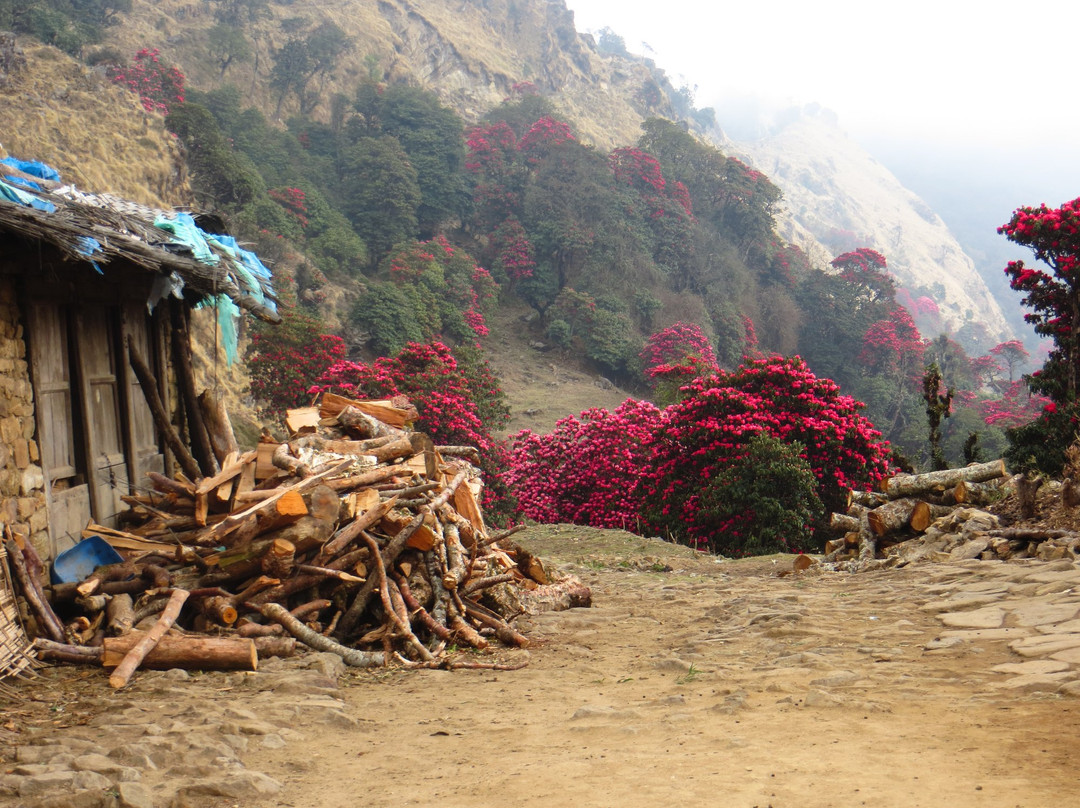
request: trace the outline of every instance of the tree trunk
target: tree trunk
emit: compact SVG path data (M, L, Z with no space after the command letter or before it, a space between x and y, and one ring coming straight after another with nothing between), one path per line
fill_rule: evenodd
M219 462L223 462L228 455L234 452L239 453L239 448L223 398L220 394L211 394L209 390L204 390L198 397L199 405L210 441L212 450Z
M882 482L882 489L892 499L914 496L955 486L962 481L981 482L1007 476L1003 459L986 463L973 465L958 469L950 469L922 474L898 476Z
M156 645L146 656L141 666L150 669L166 669L175 668L209 670L233 670L256 671L258 655L255 642L250 638L197 636L191 635L167 635L160 638ZM104 639L103 667L117 667L126 656L146 635L141 632L133 632L123 636Z
M981 483L968 481L960 481L953 490L955 500L957 504L974 505L985 505L999 493L1004 482L1004 478L986 481Z

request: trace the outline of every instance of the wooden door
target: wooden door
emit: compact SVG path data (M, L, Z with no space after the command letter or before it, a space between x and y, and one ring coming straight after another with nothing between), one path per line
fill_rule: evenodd
M88 307L75 315L75 369L84 402L81 415L85 429L84 439L87 453L90 492L95 520L106 526L116 527L116 515L123 507L121 496L131 490L127 461L125 457L121 415L121 395L117 370L117 311L102 307Z
M82 530L91 518L91 502L82 457L81 427L73 416L77 407L77 391L72 382L67 311L53 303L34 303L27 308L27 321L40 455L48 491L50 530L54 543L53 554L61 552L80 540Z
M129 338L139 353L149 361L153 360L156 354L153 345L145 303L138 301L128 301L123 307L123 340L121 347L125 361L121 363L124 385L127 392L125 399L125 410L128 432L129 458L129 470L134 489L142 489L147 487L146 473L150 471L165 473L164 455L158 440L155 423L141 386L127 360L126 345Z

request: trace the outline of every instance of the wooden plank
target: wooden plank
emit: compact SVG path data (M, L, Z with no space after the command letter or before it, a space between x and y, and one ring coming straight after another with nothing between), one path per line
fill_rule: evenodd
M315 407L306 407L291 409L286 410L285 424L291 435L296 435L302 432L314 432L319 425L320 415L319 408Z
M319 411L322 418L334 417L347 406L352 406L360 411L377 419L388 425L402 430L409 423L414 411L396 407L388 400L357 400L327 392L322 395Z

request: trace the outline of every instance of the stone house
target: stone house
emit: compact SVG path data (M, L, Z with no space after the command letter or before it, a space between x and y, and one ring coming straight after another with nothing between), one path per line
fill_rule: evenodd
M226 335L241 309L273 322L277 317L270 274L254 255L221 234L221 221L173 211L154 210L107 195L89 195L63 184L47 165L9 160L0 163L0 522L30 539L42 557L49 560L79 540L88 521L114 527L125 496L145 487L146 471L173 472L175 463L159 422L155 420L130 358L135 353L149 369L168 418L180 436L187 435L185 400L177 374L190 358L187 324L193 306L215 305Z

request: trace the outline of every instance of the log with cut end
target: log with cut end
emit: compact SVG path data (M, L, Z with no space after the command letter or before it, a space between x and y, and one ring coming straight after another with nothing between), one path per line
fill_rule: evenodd
M537 614L541 612L567 610L573 608L587 608L591 606L591 589L575 577L570 576L558 583L538 586L534 589L520 592L519 597L522 606L529 614Z
M829 528L831 533L836 534L842 534L858 530L859 522L859 517L851 515L836 513L835 512L830 515L830 521Z
M218 637L187 635L164 635L142 661L141 667L156 670L175 668L191 670L232 670L257 671L258 654L255 642L251 638L233 637ZM146 635L141 632L132 632L124 636L104 639L103 667L117 667L125 657Z
M898 476L882 481L882 489L892 499L915 496L928 492L940 491L955 486L962 481L981 482L1007 476L1004 460L996 460L987 463L975 464L962 468L930 472L923 474Z
M1000 495L1005 479L1001 478L984 482L960 481L953 490L955 500L958 504L979 505L985 505Z
M913 508L909 522L910 527L917 532L922 533L926 531L935 520L951 513L956 507L945 505L937 505L922 501L918 501Z
M130 594L124 593L112 596L106 607L107 629L111 635L123 635L129 633L134 624L134 614L133 601Z
M867 513L867 521L870 528L877 537L906 528L909 524L913 510L920 501L913 498L906 498L891 501Z

